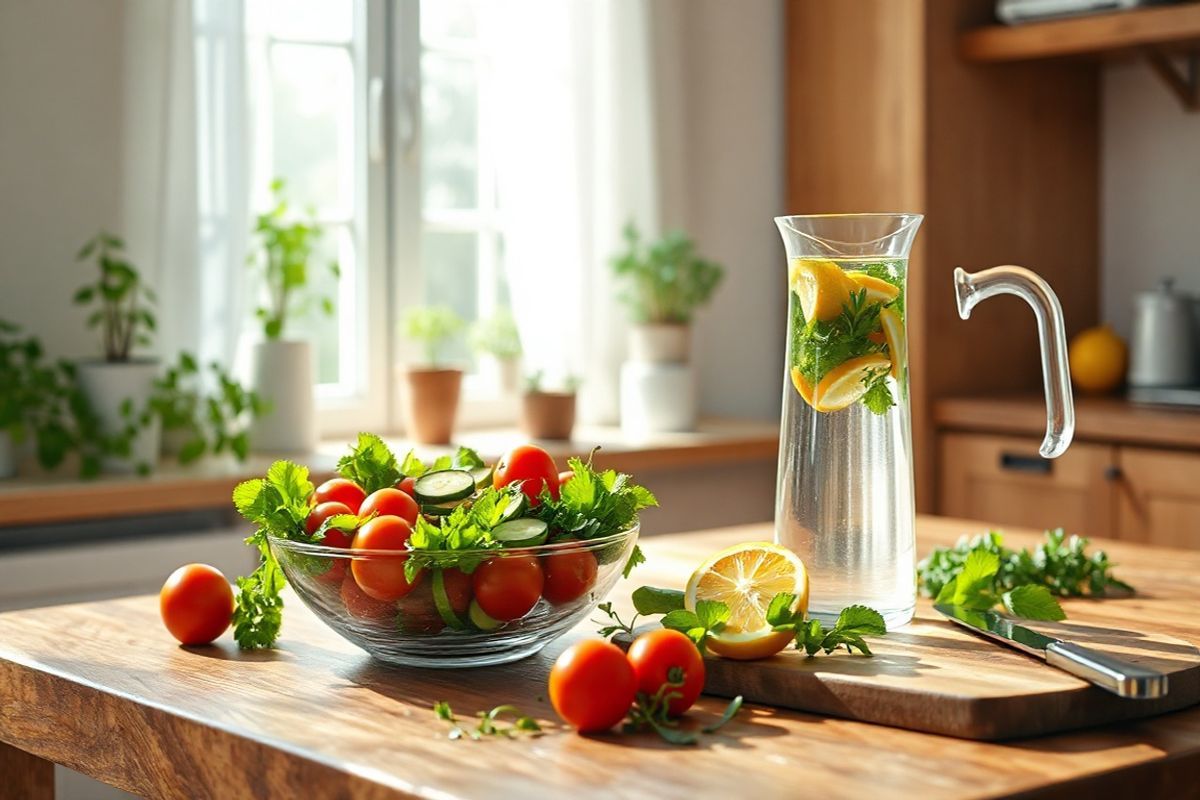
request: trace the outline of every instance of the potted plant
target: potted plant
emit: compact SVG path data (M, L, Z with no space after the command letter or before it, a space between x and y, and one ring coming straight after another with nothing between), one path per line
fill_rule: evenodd
M506 395L515 394L518 389L520 374L520 359L523 352L517 326L510 311L503 309L498 311L490 318L478 321L471 327L470 342L474 351L491 359L495 366L499 384Z
M253 231L260 248L249 256L248 263L262 279L264 302L255 311L263 326L263 340L256 344L253 356L252 390L273 412L254 419L250 433L250 440L255 451L276 453L309 452L315 449L316 439L313 350L309 341L283 338L289 322L308 311L315 301L327 315L334 312L333 299L315 295L308 283L315 245L323 234L311 211L305 219L290 218L283 180L277 179L270 184L275 203L270 210L257 216ZM335 261L328 266L335 278L341 275Z
M5 320L0 320L0 422L0 479L16 476L18 464L18 446L24 441L27 430L27 417L31 398L29 377L41 355L40 343L32 337L21 337L19 327Z
M695 426L696 408L694 379L689 362L691 320L695 310L708 302L723 278L724 271L721 266L698 256L693 240L681 232L670 233L654 243L644 246L636 226L631 221L623 231L627 250L611 260L613 271L622 287L620 298L629 309L634 323L629 339L630 359L621 369L621 413L623 426L637 434L691 429Z
M522 397L521 418L521 430L532 439L553 440L570 440L575 422L578 379L574 376L567 376L560 391L543 389L543 374L539 371L527 377L526 390Z
M152 290L144 284L138 271L124 256L124 242L118 237L102 231L83 246L76 259L82 262L94 258L99 274L96 280L79 288L74 295L75 304L94 308L87 319L87 325L100 331L104 358L80 361L77 372L80 386L110 445L103 461L105 470L123 472L148 470L157 460L160 446L160 429L157 418L150 412L150 402L159 365L157 359L134 356L134 349L149 346L157 323L152 309L156 299Z
M405 337L421 346L425 361L418 365L410 365L406 371L407 393L405 409L407 433L414 441L424 444L450 444L458 408L463 373L461 369L447 365L442 359L443 347L462 331L464 322L451 308L443 306L409 308L401 320L402 332Z
M245 461L249 452L249 424L269 410L260 397L237 382L216 361L209 364L214 390L206 394L201 387L201 371L195 357L183 351L177 364L169 368L157 382L152 406L162 423L164 454L175 458L182 464L192 463L206 454L217 455L227 452L239 461Z

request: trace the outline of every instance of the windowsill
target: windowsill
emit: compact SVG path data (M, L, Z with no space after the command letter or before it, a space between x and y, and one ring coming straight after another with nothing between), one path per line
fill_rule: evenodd
M241 480L263 474L274 458L254 455L246 463L211 459L186 467L165 463L148 477L108 475L89 481L66 476L35 477L0 481L0 526L32 525L171 512L207 508L228 507L233 486ZM716 464L774 460L778 449L778 427L776 423L730 420L708 420L701 423L697 432L662 434L634 441L612 427L580 427L570 442L540 442L565 469L565 459L573 455L585 457L596 447L595 465L633 473L664 469L683 469ZM476 449L485 460L493 461L511 447L529 440L512 427L462 431L456 443ZM337 458L345 452L347 439L323 441L314 454L286 456L309 467L318 482L332 475ZM415 446L401 439L389 439L389 444L400 455ZM415 445L418 454L434 456L447 449Z

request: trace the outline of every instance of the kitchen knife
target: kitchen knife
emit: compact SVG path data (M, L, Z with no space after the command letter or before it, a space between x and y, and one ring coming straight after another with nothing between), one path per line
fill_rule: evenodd
M1087 647L1041 634L994 611L974 611L955 605L935 604L934 608L952 621L986 637L997 640L1042 659L1049 664L1090 682L1121 697L1143 699L1160 698L1168 693L1168 678L1165 674L1100 652Z

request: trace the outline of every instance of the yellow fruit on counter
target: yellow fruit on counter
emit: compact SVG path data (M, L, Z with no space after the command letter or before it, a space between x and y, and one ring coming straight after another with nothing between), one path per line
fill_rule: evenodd
M768 542L752 542L731 547L713 554L693 573L685 589L684 603L687 610L695 611L697 602L705 600L724 602L730 609L730 616L723 628L709 635L708 646L713 653L732 659L747 660L766 658L786 648L794 639L792 632L775 632L765 618L772 599L779 593L795 594L797 598L792 610L803 614L808 608L809 580L803 561L787 548Z
M1084 392L1102 393L1111 391L1120 386L1125 376L1127 360L1127 350L1125 342L1106 324L1080 332L1071 340L1068 351L1071 376L1075 385Z

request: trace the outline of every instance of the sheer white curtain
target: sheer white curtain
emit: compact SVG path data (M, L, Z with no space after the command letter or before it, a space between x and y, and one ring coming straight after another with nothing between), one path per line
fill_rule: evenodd
M480 29L493 59L485 95L493 100L486 112L498 135L498 200L513 307L526 352L526 367L552 374L572 373L582 379L581 415L590 422L616 422L618 409L617 370L625 350L626 316L617 305L608 260L621 246L621 228L631 219L647 234L657 233L659 203L648 0L512 0L483 4Z

